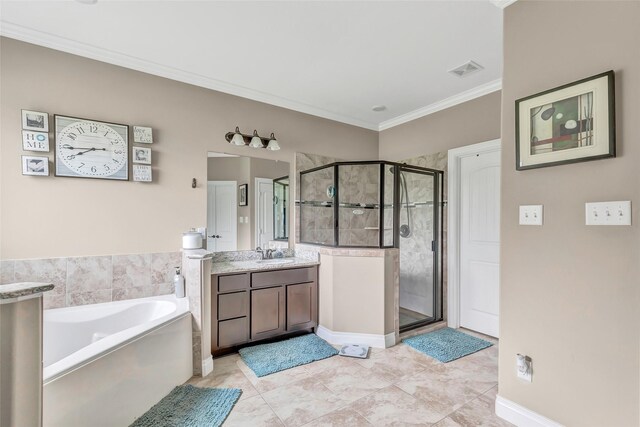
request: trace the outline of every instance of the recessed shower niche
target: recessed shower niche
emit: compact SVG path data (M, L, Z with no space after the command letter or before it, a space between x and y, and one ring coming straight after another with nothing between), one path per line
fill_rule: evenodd
M443 171L383 161L365 161L361 162L338 162L300 172L300 243L342 248L398 248L400 265L399 312L400 331L411 329L442 319L442 217Z

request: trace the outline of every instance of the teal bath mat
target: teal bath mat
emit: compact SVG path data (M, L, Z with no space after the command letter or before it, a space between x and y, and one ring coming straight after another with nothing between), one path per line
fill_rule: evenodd
M444 328L436 331L415 336L401 340L406 344L444 363L452 361L484 349L493 345L493 344L485 340L471 336L462 332L449 328Z
M265 376L270 374L330 357L338 354L338 351L325 341L314 334L306 335L278 342L253 346L240 349L239 353L243 360L255 373L259 377Z
M226 389L200 388L190 385L183 385L175 388L158 403L134 422L130 427L200 427L205 426L220 427L231 411L241 394L241 389Z

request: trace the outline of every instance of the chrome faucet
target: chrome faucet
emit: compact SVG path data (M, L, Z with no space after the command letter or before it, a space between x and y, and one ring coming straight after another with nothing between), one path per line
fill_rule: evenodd
M267 249L266 251L265 258L268 259L273 259L273 255L274 251L273 249Z
M256 253L257 252L261 254L261 259L265 260L265 254L262 248L258 246L256 249Z

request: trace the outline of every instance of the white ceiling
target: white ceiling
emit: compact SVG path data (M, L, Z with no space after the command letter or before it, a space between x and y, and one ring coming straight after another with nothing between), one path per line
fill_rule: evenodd
M93 6L73 1L4 1L0 3L0 33L6 36L292 109L375 130L386 128L471 98L499 89L502 66L502 10L488 0L403 2L307 1L288 2L272 1L245 2L181 1L130 1L100 0ZM485 69L462 79L446 72L464 63L472 59ZM384 112L372 112L372 105L387 105Z

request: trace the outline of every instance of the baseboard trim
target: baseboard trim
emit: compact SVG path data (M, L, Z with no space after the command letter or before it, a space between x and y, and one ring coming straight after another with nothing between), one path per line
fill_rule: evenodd
M562 425L522 406L498 395L496 398L495 407L495 412L497 416L519 427L563 427Z
M214 357L210 356L209 357L202 361L202 377L204 377L208 375L212 372L213 372L214 366L213 358Z
M387 348L395 345L395 333L386 334L386 335L371 334L340 332L332 331L322 326L318 326L315 334L332 344L338 345L351 344L356 344L367 345L376 348Z

